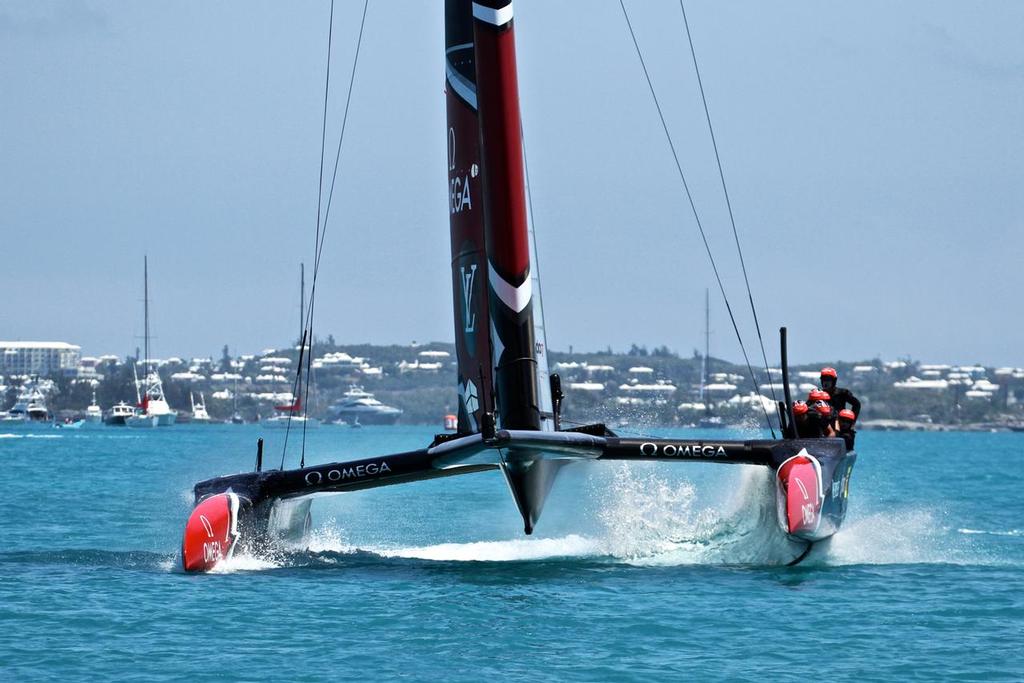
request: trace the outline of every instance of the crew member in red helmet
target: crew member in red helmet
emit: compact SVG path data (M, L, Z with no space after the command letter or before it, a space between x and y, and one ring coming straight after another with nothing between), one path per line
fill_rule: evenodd
M818 424L822 437L831 438L836 436L834 409L828 401L823 400L815 403L813 411L811 411L812 417Z
M852 393L848 388L837 387L838 376L837 371L831 367L826 367L821 370L820 377L822 390L826 392L830 395L829 401L836 412L844 410L849 406L854 414L855 421L859 415L861 407L861 403Z
M798 438L818 438L822 435L819 423L815 420L812 420L809 415L809 408L808 404L802 401L796 401L793 405L793 412L796 430Z
M838 435L843 438L846 443L847 450L853 450L855 441L856 431L853 427L856 417L853 411L848 409L844 409L839 412L838 420L839 430Z

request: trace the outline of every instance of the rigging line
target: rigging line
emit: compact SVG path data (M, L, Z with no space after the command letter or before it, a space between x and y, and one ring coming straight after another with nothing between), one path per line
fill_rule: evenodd
M537 281L537 293L538 301L542 301L542 294L539 263L539 257L536 240L536 234L534 212L532 197L532 186L528 166L526 145L522 122L521 123L520 129L521 139L521 146L523 151L524 171L526 183L526 194L528 206L530 229L530 234L533 251L533 265L536 270L535 276ZM546 322L543 305L540 306L541 318L541 326L543 331L545 348L546 350Z
M759 396L759 389L756 377L750 362L733 312L703 227L700 220L673 141L644 59L626 9L623 0L619 0L628 28L654 102L678 172L704 245L733 327L754 386L754 390ZM773 439L775 435L770 419L764 406L763 401L759 401Z
M317 213L314 250L315 254L321 240L321 226L324 167L326 147L326 128L329 98L330 73L333 36L333 18L335 2L331 0L330 6L328 39L322 121L321 148L318 182L318 192ZM297 392L302 392L301 376L302 372L302 362L305 345L306 334L304 328L297 371ZM300 467L304 466L306 426L308 420L303 420L303 428ZM309 375L309 369L307 360L306 387L305 395L308 399ZM304 398L303 402L304 412L308 414L308 403ZM287 427L290 432L292 413L291 411L288 418ZM312 352L312 338L310 333L310 355Z
M369 0L364 0L364 5L350 77L345 106L342 119L342 124L336 154L335 163L323 221L324 231L325 231L331 208L340 159L340 155L345 134L356 72L362 41ZM313 287L315 291L316 275L318 270L320 257L323 246L324 235L321 235L321 241L314 264ZM310 311L312 312L312 291L311 293Z
M319 267L326 235L326 229L332 202L340 160L340 156L347 124L356 71L362 43L369 0L364 0L364 5L350 77L342 121L332 178L322 223L318 223L318 230L317 234L318 242L316 249L310 295L310 301L307 319L309 332L309 352L307 356L307 379L305 393L305 399L308 419L308 400L313 352L313 327L317 284ZM302 458L300 464L304 466L304 459L305 439L307 420L303 424Z
M761 352L765 370L774 403L778 406L778 401L770 373L765 348L750 284L736 225L715 135L703 86L683 0L679 1L695 71L718 168L720 179L742 271Z
M368 6L368 0L365 0L353 63L344 111L332 178L323 219L323 229L320 233L314 261L314 266L307 320L311 329L314 309L316 288L319 266L326 234L326 228L333 201L333 197L340 160L340 155L346 129L354 83L354 79L358 62Z
M306 345L306 330L304 330L300 339L300 351L297 374L293 383L292 398L292 407L294 407L296 398L298 397L301 390L301 380L303 357L303 351ZM291 425L291 419L293 411L289 411L288 416L283 443L280 469L283 471Z

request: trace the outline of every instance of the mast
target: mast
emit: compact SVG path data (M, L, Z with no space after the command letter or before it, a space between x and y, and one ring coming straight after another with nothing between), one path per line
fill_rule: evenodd
M150 358L150 339L149 316L148 283L148 255L144 255L144 339L145 359L146 373L148 377Z
M484 412L492 412L500 429L545 430L554 428L549 391L539 383L547 380L546 354L537 338L534 323L533 273L527 211L512 2L507 0L446 0L446 68L447 82L449 204L460 399L459 432L481 431ZM541 453L520 452L500 465L524 521L525 533L531 533L562 462L543 458Z
M702 359L700 396L701 403L705 405L705 412L710 413L710 407L705 402L705 390L707 383L708 360L709 352L709 339L710 335L709 326L709 289L706 287L705 294L705 352Z
M299 310L300 314L300 328L298 337L301 341L303 333L305 330L305 320L304 316L305 304L304 266L304 263L300 263L300 306Z

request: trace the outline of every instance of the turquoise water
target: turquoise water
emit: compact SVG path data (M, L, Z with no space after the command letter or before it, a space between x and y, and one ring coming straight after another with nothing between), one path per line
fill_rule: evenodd
M115 428L0 435L0 462L4 467L0 514L0 674L3 680L81 679L410 680L773 680L786 678L1024 680L1024 434L861 433L846 528L799 568L779 567L769 512L754 503L768 482L760 469L696 463L589 463L568 467L556 486L534 537L526 540L501 475L491 472L324 498L313 504L315 533L308 548L269 558L235 557L222 573L196 576L180 572L177 551L194 481L253 467L257 426L180 426L143 432ZM325 427L308 436L307 463L420 447L431 437L431 429L405 427L352 429ZM281 433L268 435L268 460L280 459Z

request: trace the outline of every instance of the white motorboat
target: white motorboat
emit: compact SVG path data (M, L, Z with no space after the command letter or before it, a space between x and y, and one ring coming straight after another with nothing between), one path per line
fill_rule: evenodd
M386 405L375 398L373 394L356 385L351 385L340 401L331 407L331 411L337 420L342 420L353 424L357 423L361 425L387 425L394 424L403 413L401 409Z
M97 403L95 390L94 392L93 390L92 401L86 409L84 421L86 425L101 425L103 422L103 416L101 408Z
M192 392L190 392L190 398L192 409L192 422L199 424L209 424L211 420L205 405L205 398L202 392L200 394L200 401L197 403Z

